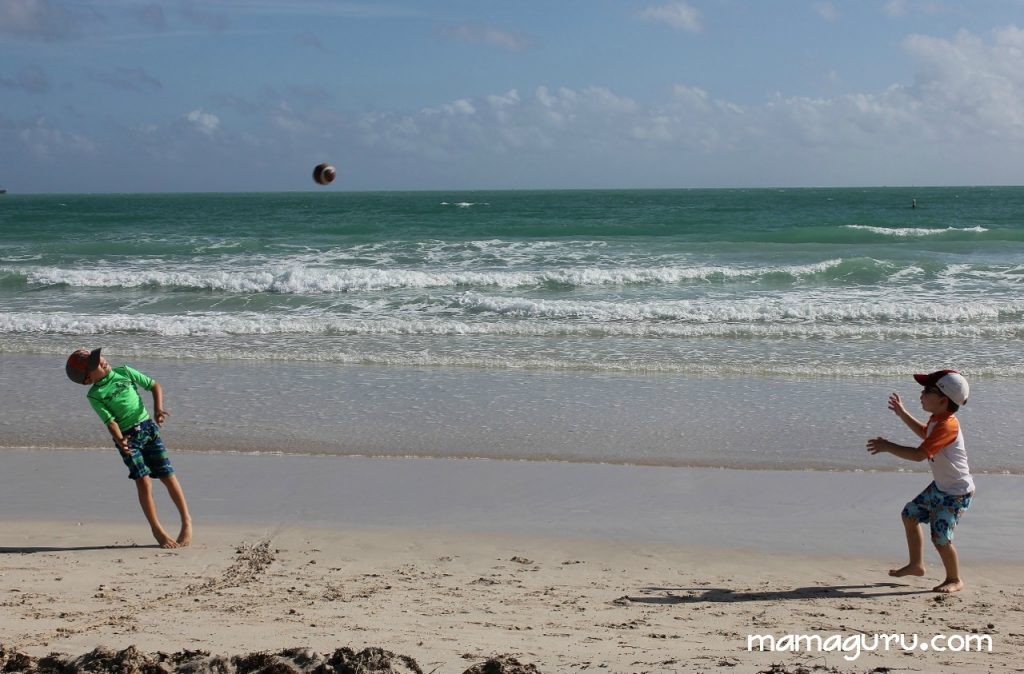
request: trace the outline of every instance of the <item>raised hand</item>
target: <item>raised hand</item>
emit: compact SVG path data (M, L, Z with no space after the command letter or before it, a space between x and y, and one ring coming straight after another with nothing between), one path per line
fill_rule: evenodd
M895 392L890 395L888 402L888 409L892 410L898 415L907 414L907 410L905 408L899 395Z

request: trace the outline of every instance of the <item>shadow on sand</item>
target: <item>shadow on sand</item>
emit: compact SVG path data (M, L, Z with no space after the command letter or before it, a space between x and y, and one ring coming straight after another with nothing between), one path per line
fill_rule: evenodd
M70 552L104 550L131 549L136 549L159 548L156 544L147 545L127 544L115 544L113 545L77 546L68 546L64 547L56 546L50 547L44 546L0 547L0 554L24 554L57 552Z
M783 591L746 591L740 592L725 588L678 588L652 587L642 588L641 592L648 596L627 596L623 598L633 603L654 604L662 605L704 603L723 603L815 599L871 599L890 596L899 596L921 594L931 594L933 590L911 589L909 585L895 583L881 582L872 584L856 585L802 587ZM650 596L655 593L665 593L658 596Z

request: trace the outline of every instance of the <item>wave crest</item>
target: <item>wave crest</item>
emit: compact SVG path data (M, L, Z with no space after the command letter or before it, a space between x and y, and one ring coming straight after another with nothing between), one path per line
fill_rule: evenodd
M132 334L174 337L229 336L443 336L553 337L696 338L720 337L742 339L776 338L827 339L958 337L1024 338L1024 304L950 307L921 307L895 320L897 308L890 305L850 306L846 312L827 312L818 307L753 305L724 308L694 304L666 303L655 306L614 305L601 303L552 303L473 297L457 298L482 312L533 320L460 320L452 318L272 317L256 313L167 315L113 314L80 315L64 313L11 312L0 315L0 335L80 335Z
M904 238L912 238L933 236L954 233L984 233L990 231L986 228L979 226L959 228L955 227L935 228L924 228L906 227L894 228L853 224L844 226L844 228L864 231L885 236Z
M772 267L694 266L630 267L620 268L584 267L537 271L506 271L500 270L466 271L422 271L406 269L348 268L335 269L300 267L281 268L274 270L243 270L233 271L195 270L168 271L115 268L69 269L58 267L41 267L22 270L4 269L0 271L22 275L29 284L45 286L64 286L94 288L136 288L149 286L244 293L315 294L384 290L471 287L529 288L550 286L576 288L592 286L667 284L722 281L733 279L796 279L822 274L843 264L843 260L836 259L805 265L783 265Z

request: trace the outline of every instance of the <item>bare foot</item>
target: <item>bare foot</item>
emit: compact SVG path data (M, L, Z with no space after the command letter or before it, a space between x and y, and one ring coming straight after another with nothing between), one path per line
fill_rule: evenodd
M191 522L183 524L177 540L178 547L186 547L190 545L192 538L192 527Z
M167 534L163 531L153 531L154 536L161 548L168 549L178 548L179 544Z
M923 565L909 564L898 569L893 569L889 571L889 575L895 577L901 577L910 575L915 576L923 576L925 573L925 569Z
M958 579L947 579L942 582L943 583L933 588L933 591L939 593L952 593L960 591L964 588L964 584L962 580Z

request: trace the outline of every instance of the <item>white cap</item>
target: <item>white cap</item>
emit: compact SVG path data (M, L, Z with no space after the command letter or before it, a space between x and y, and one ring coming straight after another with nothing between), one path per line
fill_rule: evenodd
M961 374L952 370L942 370L928 374L915 374L914 379L923 386L935 386L948 398L959 406L966 404L970 391L969 383Z

